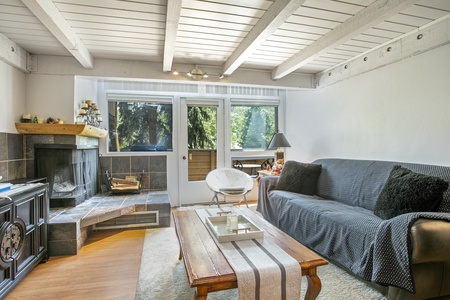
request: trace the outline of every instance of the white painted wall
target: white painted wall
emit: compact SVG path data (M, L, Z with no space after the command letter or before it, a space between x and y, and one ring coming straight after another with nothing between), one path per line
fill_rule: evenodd
M25 111L25 79L26 75L22 72L1 61L0 62L0 108L1 112L0 117L0 132L9 133L17 133L17 131L14 124L20 121L22 114L31 112Z
M85 78L77 76L75 79L74 88L73 105L74 103L73 110L73 119L68 123L75 123L77 116L81 107L81 103L87 100L91 100L95 103L97 103L97 99L98 97L97 92L98 88L97 87L98 85L96 80L89 78ZM106 116L106 111L104 111L103 115Z
M33 114L37 114L39 118L47 119L48 117L59 118L66 123L74 123L74 75L58 75L36 74L26 74L26 108L29 113Z
M433 50L317 90L311 91L289 91L287 95L286 119L287 123L286 135L292 146L287 151L288 158L306 162L325 157L335 157L365 159L376 159L426 163L450 166L450 44Z

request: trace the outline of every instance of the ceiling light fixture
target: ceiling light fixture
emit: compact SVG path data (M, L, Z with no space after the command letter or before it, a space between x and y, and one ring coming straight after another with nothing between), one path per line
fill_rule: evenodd
M191 77L193 79L197 81L207 77L208 77L200 68L199 70L198 66L195 66L195 68L190 71L187 75ZM206 77L204 76L206 75Z
M175 69L172 73L172 75L186 74L189 78L190 77L194 80L198 81L203 79L204 78L209 78L210 76L217 77L222 80L225 76L222 74L211 74L209 75L198 67L196 64L195 66L191 71L187 72L179 72L176 70Z

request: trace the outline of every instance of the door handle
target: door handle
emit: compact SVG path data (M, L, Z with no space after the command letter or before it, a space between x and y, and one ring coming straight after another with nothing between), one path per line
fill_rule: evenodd
M186 156L183 156L182 159L185 160L187 159Z

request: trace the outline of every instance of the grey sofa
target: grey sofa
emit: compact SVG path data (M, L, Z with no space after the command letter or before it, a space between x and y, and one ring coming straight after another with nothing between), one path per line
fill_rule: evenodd
M395 165L399 165L416 173L440 177L448 182L450 178L450 167L395 162L341 159L318 159L311 164L322 166L315 184L315 193L311 195L277 189L279 177L271 176L262 178L260 182L257 210L270 222L306 246L314 250L329 260L341 266L359 278L375 284L383 290L389 299L425 299L439 297L450 298L450 193L448 189L444 192L442 203L432 211L406 213L386 219L382 219L374 213L377 202Z

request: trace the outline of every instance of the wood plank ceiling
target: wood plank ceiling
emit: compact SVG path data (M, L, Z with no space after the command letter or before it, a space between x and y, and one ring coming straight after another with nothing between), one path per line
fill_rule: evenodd
M450 16L450 0L245 0L94 0L0 0L0 37L16 44L30 54L73 56L86 68L92 68L95 58L102 58L161 62L161 71L171 71L173 64L220 66L223 74L230 75L239 68L271 70L273 79L281 78L293 72L317 74L380 46L432 22Z

